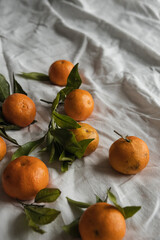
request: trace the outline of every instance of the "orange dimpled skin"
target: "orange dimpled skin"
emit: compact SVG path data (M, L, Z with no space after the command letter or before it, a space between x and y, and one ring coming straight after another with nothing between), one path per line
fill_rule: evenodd
M111 205L103 202L101 202L90 206L82 215L79 222L79 230L82 240L122 240L125 234L126 230L126 225L125 220L123 216L118 209Z
M70 61L64 60L58 60L56 61L50 66L49 71L49 78L52 83L60 86L65 86L67 84L67 80L70 73L74 66Z
M11 197L16 199L23 200L30 200L34 198L39 191L47 186L49 181L49 174L48 169L44 163L38 158L29 156L21 156L8 164L4 171L2 175L2 183L4 191Z
M149 159L149 150L147 144L141 139L137 137L133 136L129 136L126 138L130 141L128 142L122 138L119 139L112 144L109 150L109 161L112 167L117 171L124 174L135 174L141 171L141 170L145 168L148 163Z
M6 154L7 149L5 141L0 137L0 161L3 159Z
M66 114L72 118L77 121L82 121L86 119L90 116L93 111L94 107L94 101L91 94L88 91L80 89L75 89L67 95L67 96L64 103L64 109Z
M31 98L30 98L24 94L17 93L13 93L15 94L10 95L4 102L2 106L2 112L5 119L10 123L12 123L20 127L25 127L31 124L35 118L36 112L36 107L34 103Z

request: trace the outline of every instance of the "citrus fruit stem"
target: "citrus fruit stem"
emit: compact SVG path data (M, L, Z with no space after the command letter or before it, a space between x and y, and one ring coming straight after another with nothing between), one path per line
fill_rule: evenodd
M115 133L121 137L127 142L130 142L129 138L128 140L126 135L125 138L123 135L119 133L115 130L114 131Z
M20 205L24 208L29 206L33 206L41 208L44 208L45 207L44 203L43 205L39 205L34 203L25 203L22 201L18 199L16 199L19 204L22 204Z
M108 192L111 191L111 187L107 190L107 194L106 197L104 201L105 202L107 203L108 201Z

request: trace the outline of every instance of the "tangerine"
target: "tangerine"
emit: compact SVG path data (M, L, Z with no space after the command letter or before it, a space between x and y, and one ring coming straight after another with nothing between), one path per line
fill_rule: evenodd
M4 171L2 175L2 183L4 191L11 197L14 198L21 200L30 200L34 198L39 191L47 186L49 181L49 174L48 169L44 163L38 158L29 156L21 156L16 159L8 164Z
M6 153L7 149L5 141L4 142L3 138L0 137L0 161L3 159Z
M75 89L68 94L64 102L64 109L66 114L72 118L77 121L82 121L86 119L90 116L93 111L94 105L94 101L91 94L88 91L80 89Z
M127 136L126 138L122 137L120 138L112 144L109 150L109 161L112 167L117 171L124 174L135 174L139 172L143 169L145 168L148 163L149 159L149 150L147 144L141 139L137 137L133 136Z
M126 225L124 217L119 210L115 207L107 203L103 202L99 202L88 207L82 215L79 222L79 230L82 240L122 240L125 234L126 230Z
M2 112L5 119L10 123L12 123L20 127L25 127L31 124L35 118L36 112L36 108L35 103L32 101L33 100L24 94L19 93L15 93L7 97L2 105Z
M94 128L90 125L86 123L79 123L80 126L81 124L81 128L73 129L72 131L75 135L76 139L78 142L83 140L86 139L90 139L94 138L95 139L91 142L90 142L85 151L84 156L86 156L90 154L95 151L98 146L99 142L99 137L98 133L95 128Z
M70 61L64 60L56 60L58 61L53 62L50 67L49 70L49 78L52 83L60 86L65 86L67 84L67 80L69 75L71 71L74 66Z

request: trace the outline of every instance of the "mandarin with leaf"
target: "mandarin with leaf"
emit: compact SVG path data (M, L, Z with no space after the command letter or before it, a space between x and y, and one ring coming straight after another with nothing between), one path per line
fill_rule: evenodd
M65 86L67 84L67 80L70 73L74 66L72 62L65 60L58 60L54 62L53 62L50 67L49 70L49 78L52 83L60 86Z
M94 128L90 125L86 123L80 123L78 124L82 127L74 129L72 131L75 135L76 139L78 142L86 139L95 139L91 142L90 142L85 151L84 156L86 156L90 154L95 151L98 146L99 142L99 137L98 133L95 128Z
M121 136L121 138L120 138L112 144L109 150L109 162L112 167L117 171L124 174L135 174L139 172L146 167L149 161L149 150L147 144L141 139L135 136L128 136L124 137L120 134L115 131L117 134Z
M79 222L79 230L82 240L122 240L125 234L126 230L126 226L125 219L121 212L115 207L107 203L103 202L99 202L99 203L94 204L87 208L82 215Z
M82 89L75 89L68 94L64 102L64 109L66 114L72 118L77 121L82 121L86 119L90 116L93 111L94 107L94 101L91 94L87 91Z
M32 99L27 96L24 94L18 93L14 93L6 98L2 105L2 112L5 119L10 123L12 123L20 127L25 127L31 124L35 118L36 112L36 108L35 104Z
M21 156L8 164L4 171L2 175L2 184L3 188L7 195L8 195L13 198L21 200L30 200L34 198L39 191L47 186L49 182L49 174L48 169L44 163L38 158L29 156Z

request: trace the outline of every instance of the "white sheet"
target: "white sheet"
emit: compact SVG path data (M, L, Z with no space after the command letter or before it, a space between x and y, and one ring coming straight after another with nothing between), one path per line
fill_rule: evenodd
M12 86L12 77L13 73L36 71L46 73L51 63L59 59L66 59L72 61L75 65L78 61L83 83L81 88L91 91L95 102L94 113L86 121L98 130L100 138L99 146L95 153L81 160L77 160L66 173L62 174L47 163L47 156L38 155L36 151L32 155L37 156L44 160L49 168L52 186L59 188L62 192L60 198L53 204L48 205L61 210L61 215L52 223L43 228L48 232L42 236L34 232L27 227L22 210L17 203L5 195L0 184L0 239L11 240L28 240L33 239L40 240L44 239L49 240L72 239L63 232L61 226L68 224L79 214L72 211L66 200L66 196L79 200L94 203L96 194L103 198L107 188L111 187L122 206L131 205L141 205L142 209L132 218L127 220L127 231L124 240L160 240L159 224L160 220L160 201L159 184L160 180L159 165L160 156L159 149L160 137L159 133L160 127L160 39L160 0L137 0L133 1L123 0L103 0L99 1L93 0L49 0L34 1L20 0L0 0L0 71ZM138 136L148 144L150 151L150 160L148 166L139 174L132 176L124 176L112 170L108 162L108 152L110 145L118 138L113 131L115 129L123 134ZM11 136L15 137L20 144L39 138L46 132L50 117L49 106L40 102L40 97L52 102L60 88L49 84L25 80L17 76L17 79L31 98L35 101L37 108L37 113L36 117L37 123L15 133L9 132ZM16 149L13 145L7 142L7 155L0 163L0 176L10 160L11 156Z

